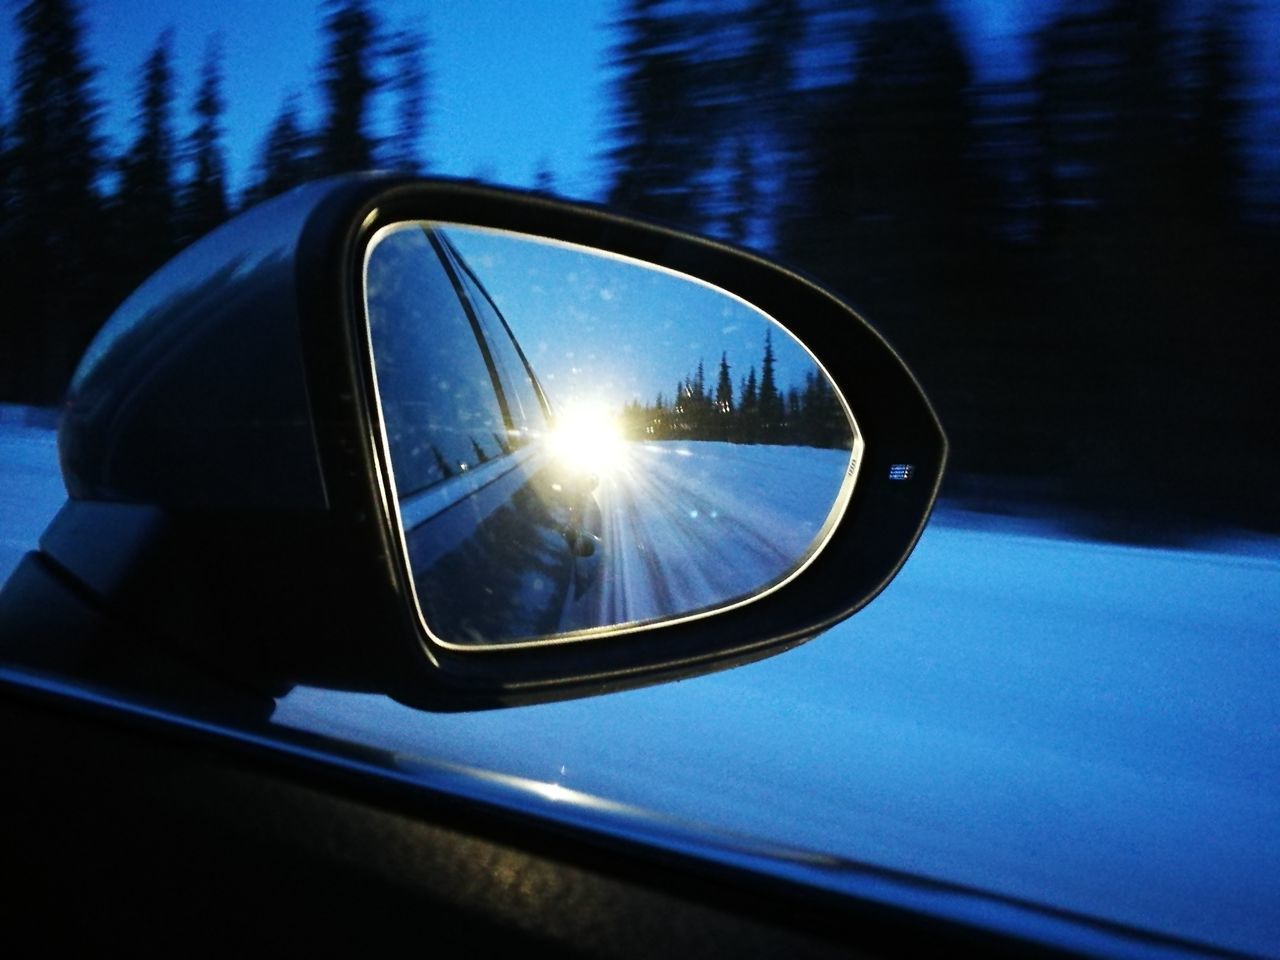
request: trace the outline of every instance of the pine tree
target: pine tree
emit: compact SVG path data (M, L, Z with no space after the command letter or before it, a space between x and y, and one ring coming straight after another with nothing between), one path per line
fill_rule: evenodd
M1246 171L1242 156L1240 126L1245 105L1240 90L1242 67L1241 38L1237 35L1240 5L1230 2L1215 6L1205 16L1198 32L1199 49L1195 58L1196 78L1192 91L1187 162L1183 168L1187 215L1198 232L1209 231L1214 237L1206 238L1211 245L1221 242L1240 222L1240 187Z
M753 214L758 211L760 192L757 185L757 173L746 134L741 134L734 139L729 172L728 209L724 218L724 235L730 242L745 245L750 239Z
M1171 214L1185 204L1185 107L1179 76L1183 71L1170 0L1106 0L1086 7L1066 8L1038 36L1036 82L1039 109L1036 118L1043 217L1038 239L1046 281L1041 297L1053 312L1039 328L1073 334L1082 346L1054 351L1041 361L1035 389L1022 398L1037 429L1024 443L1040 455L1066 459L1073 491L1096 502L1130 494L1112 480L1132 462L1156 464L1171 458L1196 410L1170 408L1193 391L1175 397L1158 385L1186 375L1172 345L1195 338L1183 304L1188 288L1182 280L1195 269L1186 244L1197 242ZM1107 420L1088 432L1076 429L1081 405L1108 404ZM1156 501L1158 488L1172 482L1163 471L1142 487L1147 505ZM1074 357L1088 345L1087 373Z
M689 226L712 229L742 243L772 232L768 225L789 190L790 159L794 137L787 119L794 90L794 57L805 29L806 15L800 0L754 0L731 15L689 4L647 0L627 0L617 29L624 39L614 52L620 75L615 91L615 143L606 160L612 175L610 202Z
M732 242L771 247L777 219L792 206L797 140L794 120L798 106L795 57L804 44L808 15L800 0L752 0L739 16L715 18L702 48L712 53L705 67L716 119L711 132L721 145L719 155L726 183L716 221L724 236Z
M677 381L672 410L672 430L674 435L685 437L689 429L689 425L691 384L688 378L682 381Z
M986 250L984 224L993 202L975 160L974 105L969 96L971 72L960 41L938 0L868 0L849 40L848 58L855 68L848 79L814 93L803 115L808 129L805 178L794 220L783 225L783 251L837 287L853 292L913 365L939 347L938 317L954 318L976 280L972 256Z
M430 106L430 76L427 64L427 55L430 45L428 34L422 28L403 28L395 34L388 47L388 57L391 67L390 86L396 97L396 125L389 142L388 166L409 173L420 173L427 165L423 158L422 140L427 127L427 118Z
M287 96L269 130L261 150L257 180L250 192L250 199L254 201L264 200L283 192L305 181L314 167L309 149L311 140L302 125L297 93Z
M690 37L691 15L663 10L661 0L627 0L618 28L624 39L613 54L621 75L615 90L614 145L606 157L612 180L607 199L613 204L691 227L699 227L703 214L700 208L698 182L707 165L709 141L699 115L699 72Z
M432 443L431 450L436 467L441 479L447 479L455 475L455 470L436 445Z
M734 413L733 390L730 372L730 367L727 361L727 353L722 352L714 400L716 409L721 415L730 416Z
M739 442L750 443L758 442L759 417L759 399L756 370L752 365L741 387L738 423Z
M748 375L743 383L741 391L741 410L755 412L758 402L757 380L755 367L751 366Z
M1149 231L1151 214L1161 209L1181 163L1173 38L1169 0L1107 0L1077 9L1067 9L1044 28L1038 38L1036 84L1040 108L1037 118L1043 199L1048 216L1050 240L1090 222L1090 230L1106 225L1106 238L1128 243L1123 234L1132 223L1143 233Z
M17 20L22 35L17 60L17 107L10 132L12 184L15 196L21 199L20 214L44 216L55 224L62 213L73 214L77 208L94 211L98 205L96 182L100 172L100 143L95 129L100 108L92 89L93 71L83 58L78 6L70 0L31 0L18 11ZM76 219L94 220L92 215Z
M847 423L829 383L821 373L814 371L806 374L804 388L800 398L799 433L804 444L820 447L836 447L845 445L849 436Z
M758 403L757 401L761 440L768 441L775 438L785 418L782 399L775 382L775 359L772 346L771 330L767 330L764 352L762 361Z
M783 437L786 442L796 443L803 414L801 394L797 387L791 385L786 392L785 399L785 408Z
M207 44L193 108L197 121L189 140L191 175L184 192L183 219L184 234L190 239L197 238L222 223L228 215L226 163L222 146L222 115L225 108L222 92L221 49L219 40L215 37Z
M84 57L78 5L70 0L30 0L17 10L19 39L15 78L16 105L9 127L6 163L8 187L4 229L11 243L3 265L6 309L0 311L0 397L29 402L51 402L59 396L75 361L104 317L112 298L111 282L94 251L102 229L102 207L97 184L102 171L100 145L97 133L98 103L92 88L93 71Z
M691 395L690 399L691 413L690 419L691 437L695 439L707 439L712 429L712 399L706 388L704 361L700 358L691 382Z
M995 350L1009 357L1010 326L1024 325L1036 302L1025 295L1027 264L1000 242L1009 229L1008 194L983 163L984 140L990 129L965 48L944 0L865 0L831 32L849 72L807 93L796 117L799 192L779 232L782 255L799 263L857 302L910 365L956 439L957 462L1008 454L990 427L1008 404L990 392L970 389L975 381L1009 382L1017 373L1004 366L991 369ZM972 372L968 379L954 376L957 367ZM1024 232L1030 235L1029 216L1022 214Z
M326 54L322 69L322 91L326 109L319 139L318 167L321 174L332 174L369 169L373 164L377 144L369 129L369 115L372 96L380 86L373 62L377 52L378 20L365 0L327 0L328 11L322 27L326 36Z
M178 237L175 179L176 151L173 129L173 109L172 30L165 30L144 62L137 89L138 107L136 118L138 133L120 164L120 187L114 202L120 249L127 254L126 271L135 285L156 269L175 251Z

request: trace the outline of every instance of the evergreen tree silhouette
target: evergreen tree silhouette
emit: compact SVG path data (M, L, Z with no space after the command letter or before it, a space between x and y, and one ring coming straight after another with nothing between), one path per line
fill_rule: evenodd
M867 0L832 33L843 47L848 73L809 93L802 115L805 127L797 200L778 227L782 253L808 268L860 306L912 367L955 440L953 467L973 469L992 417L975 415L973 380L954 375L958 368L995 381L985 368L991 345L1003 349L1006 317L1025 318L1030 305L1016 301L1017 262L994 240L998 229L1006 229L1005 195L982 162L979 104L967 53L941 0Z
M722 352L714 400L717 412L722 415L730 415L734 413L733 391L730 367L727 361L727 352Z
M9 125L5 164L8 194L1 228L9 243L3 263L5 309L0 311L0 399L48 403L58 399L81 351L112 305L115 286L95 254L104 223L97 181L103 172L97 126L99 107L93 88L93 71L84 57L79 7L70 0L30 0L16 10L19 38L15 75L16 104Z
M973 106L968 97L971 71L951 23L934 0L872 0L852 41L851 59L858 65L850 80L819 95L809 116L811 135L802 219L792 227L784 224L784 248L830 281L855 292L861 304L892 304L881 324L901 318L901 326L890 331L896 345L913 358L911 347L925 339L905 326L909 322L920 327L955 306L948 290L950 278L963 272L953 265L966 246L978 203L973 155Z
M618 27L623 39L612 53L620 74L613 97L617 119L613 132L614 144L605 158L612 178L607 199L612 204L694 228L702 223L697 178L706 167L708 143L696 109L699 92L697 60L691 49L689 18L663 10L661 0L627 0Z
M1241 220L1241 186L1245 175L1240 132L1245 106L1241 92L1243 73L1239 20L1242 8L1238 2L1216 4L1204 15L1196 38L1198 47L1193 63L1196 80L1192 90L1188 147L1183 180L1186 202L1185 214L1196 230L1212 232L1208 243L1215 246L1238 228Z
M709 402L705 387L705 374L703 362L700 357L694 373L689 380L689 390L687 418L690 439L703 439L706 435L708 424Z
M430 448L436 467L441 479L447 479L455 475L456 472L454 468L444 456L436 444L432 444Z
M728 208L724 218L723 234L729 241L744 245L749 241L753 216L759 209L760 190L757 183L758 173L746 134L741 134L734 139L730 159Z
M751 366L741 388L738 424L738 437L740 442L753 443L757 441L758 435L759 413L757 376L755 367Z
M617 27L624 40L614 49L614 62L620 73L615 90L614 145L605 158L612 177L609 202L691 227L704 227L738 242L751 242L767 226L789 191L790 160L795 138L789 116L796 72L794 60L805 31L806 13L799 0L753 0L740 10L712 10L654 0L627 0Z
M286 98L268 131L260 153L257 179L249 194L250 201L260 201L281 193L307 180L314 167L310 147L310 138L301 123L298 94L290 94Z
M757 407L760 439L764 442L772 442L779 434L785 417L782 398L775 382L775 359L772 346L771 330L767 330L761 369Z
M125 271L130 279L129 288L136 286L175 252L178 238L176 192L176 144L173 128L173 109L172 30L165 30L144 62L137 89L138 109L136 116L138 131L132 144L120 162L120 184L114 203L120 249L126 254Z
M369 129L369 116L372 96L380 85L375 69L379 23L366 0L327 0L328 11L323 22L326 48L321 85L325 109L319 140L318 162L319 172L324 175L369 169L373 164L377 144Z
M755 413L758 403L758 391L755 367L751 366L742 387L741 394L741 410Z
M705 73L709 108L702 111L704 118L713 110L714 123L703 123L705 134L715 140L726 185L712 223L729 241L770 247L774 222L790 206L795 185L797 56L804 45L808 16L800 0L753 0L739 13L704 18Z
M222 223L229 214L226 165L222 142L222 117L225 107L222 91L221 44L217 37L207 43L193 109L197 121L188 141L192 172L184 191L183 208L183 228L186 238L195 239Z
M1173 378L1187 379L1186 361L1178 356L1196 321L1186 312L1184 278L1196 272L1200 239L1187 233L1179 219L1190 195L1183 173L1188 159L1186 126L1189 65L1184 60L1169 0L1107 0L1091 6L1067 9L1044 28L1038 39L1036 80L1040 107L1037 117L1043 221L1039 240L1045 279L1042 299L1053 308L1042 330L1059 330L1091 348L1048 352L1035 383L1024 400L1040 435L1026 442L1035 455L1061 457L1061 471L1078 495L1096 506L1145 508L1169 498L1188 472L1151 469L1145 483L1115 484L1114 477L1138 464L1167 462L1198 415L1191 390L1169 391ZM1101 402L1109 409L1104 422L1088 432L1073 428L1081 405ZM1087 356L1085 369L1072 357Z
M423 157L422 144L430 106L430 75L427 63L430 41L425 28L406 27L396 32L389 44L387 53L390 64L390 87L396 95L396 125L389 141L388 166L409 173L420 173L427 165Z
M803 389L795 383L783 389L777 386L775 359L770 335L766 336L765 365L770 371L771 390L760 389L754 365L742 382L739 402L735 405L728 351L722 351L714 391L706 388L704 362L677 383L675 400L669 407L661 391L649 407L635 400L624 404L622 418L627 436L632 439L785 444L848 448L850 434L847 421L825 376L814 369L805 375ZM765 421L761 413L761 397L771 397L772 419Z

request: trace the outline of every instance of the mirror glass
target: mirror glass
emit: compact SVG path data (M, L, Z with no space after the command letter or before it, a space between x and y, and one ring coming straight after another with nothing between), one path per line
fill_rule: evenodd
M414 222L386 227L369 244L365 262L366 311L382 426L404 541L422 620L437 642L462 648L562 642L702 615L760 597L795 576L820 550L851 494L863 445L848 405L805 347L771 318L731 294L696 279L610 254L527 236L447 224Z

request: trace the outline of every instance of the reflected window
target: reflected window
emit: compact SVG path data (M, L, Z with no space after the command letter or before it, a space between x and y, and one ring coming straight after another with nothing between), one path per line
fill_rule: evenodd
M490 368L469 317L427 231L415 224L390 230L371 246L366 271L367 310L384 422L399 496L404 498L501 455L507 450L507 427Z
M540 434L546 426L543 405L529 372L527 363L513 340L507 325L489 296L477 283L470 269L452 248L446 244L459 267L458 274L475 313L476 318L491 349L493 361L500 377L514 428L522 434Z

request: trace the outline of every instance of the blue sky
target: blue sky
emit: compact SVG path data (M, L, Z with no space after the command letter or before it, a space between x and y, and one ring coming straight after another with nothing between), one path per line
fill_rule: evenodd
M660 391L670 404L678 380L694 372L700 359L704 364L704 381L709 392L714 391L721 354L727 354L736 401L742 380L753 365L759 378L768 321L763 314L714 288L626 260L595 255L577 248L522 239L514 235L450 227L447 233L503 313L553 403L598 402L614 408L634 399L651 404ZM805 376L816 368L806 351L782 329L772 325L776 381L780 389L803 386Z
M600 132L608 122L601 74L610 38L605 28L614 4L595 0L468 0L464 3L425 3L420 0L378 0L389 26L420 24L432 37L428 61L435 78L426 149L435 171L520 185L530 183L537 166L545 160L555 172L563 192L592 197L598 190L594 161ZM190 127L190 106L207 37L220 33L224 52L227 146L236 187L242 186L257 154L260 140L289 90L300 92L312 118L318 117L314 80L322 52L319 30L321 15L314 0L92 0L82 3L87 51L98 71L97 90L105 108L103 130L118 149L131 137L137 76L143 61L165 27L174 28L180 130ZM0 36L4 88L11 89L18 41L13 14L19 0L4 0Z
M544 162L555 172L558 190L570 196L594 198L603 190L597 162L609 126L607 61L614 38L610 27L620 5L616 0L469 0L444 4L416 0L378 0L388 26L424 26L432 40L428 60L434 78L426 149L433 171L517 185L531 185L536 168ZM321 14L313 0L82 0L87 51L98 71L97 89L104 106L104 131L118 151L131 139L136 85L141 64L165 28L174 28L180 130L188 128L198 68L208 37L220 35L224 52L227 146L235 186L242 187L255 159L261 138L289 90L300 93L311 119L319 116L314 80L322 52L319 30ZM985 48L980 62L992 75L1017 71L1023 59L1016 41L1020 31L1039 22L1046 5L1012 0L948 0L967 40ZM17 41L12 15L20 0L5 0L0 42L5 88L11 88Z
M598 158L608 143L608 62L620 0L469 0L454 2L377 0L388 26L423 26L432 39L428 59L434 78L426 148L432 171L527 186L542 163L554 170L559 191L571 197L598 198L604 188ZM220 35L224 52L227 147L235 187L243 187L256 158L261 138L289 90L301 94L310 120L319 117L314 78L322 55L318 3L308 0L81 0L88 53L98 72L96 87L104 106L103 131L117 151L132 137L135 87L142 62L165 27L174 28L180 132L191 128L190 107L199 65L208 37ZM1058 6L1057 0L943 0L972 54L978 80L1014 79L1029 67L1028 37ZM1254 69L1273 101L1280 96L1280 17L1275 4L1261 3L1250 32ZM17 45L13 14L22 0L0 0L0 84L11 89ZM1185 0L1188 10L1215 0ZM731 8L742 0L723 0Z

